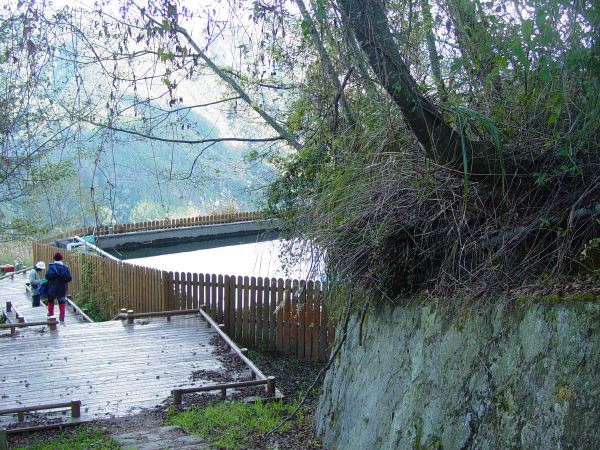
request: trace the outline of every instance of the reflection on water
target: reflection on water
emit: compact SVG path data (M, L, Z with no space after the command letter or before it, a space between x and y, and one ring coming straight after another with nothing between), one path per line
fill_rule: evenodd
M223 246L216 248L205 248L183 251L177 248L178 253L171 253L139 258L129 259L127 261L135 264L167 271L180 272L221 274L226 275L307 279L323 279L318 276L310 257L305 257L301 263L291 266L287 264L280 258L284 241L278 239L265 241ZM164 247L161 252L171 251L171 247Z

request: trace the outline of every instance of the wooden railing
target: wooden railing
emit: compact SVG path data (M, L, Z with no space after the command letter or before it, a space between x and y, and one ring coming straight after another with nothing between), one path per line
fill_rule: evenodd
M264 219L262 212L239 212L237 213L212 215L210 216L199 216L175 219L168 219L125 224L107 225L96 227L85 227L65 232L53 237L38 242L47 244L55 242L53 240L77 236L84 236L89 235L100 236L110 234L116 234L151 230L166 229L219 224L238 222L244 222Z
M334 330L329 324L324 298L323 288L319 282L311 281L209 274L198 274L163 271L61 249L64 256L63 262L71 267L73 280L69 287L69 292L76 303L81 304L92 300L106 317L114 317L123 309L143 313L176 310L198 309L202 304L206 304L206 311L218 324L224 324L225 331L237 342L245 347L271 350L294 355L301 359L320 361L327 361ZM33 243L34 261L51 261L56 248L44 243ZM252 213L245 213L249 221Z
M6 329L10 329L12 335L16 335L16 328L22 328L38 326L47 326L51 330L56 330L57 326L57 321L55 317L49 317L46 321L28 322L20 322L16 323L0 324L0 330Z
M6 304L6 313L10 313L12 312L16 321L15 323L25 323L25 319L24 315L20 313L17 309L12 303L11 301L7 301ZM10 320L7 314L4 314L7 320Z
M28 412L53 409L66 408L71 408L71 418L79 418L81 415L81 403L80 399L75 401L63 402L60 403L48 404L20 407L4 409L0 409L0 415L11 414L17 414L19 423L24 421L24 414Z
M172 278L179 308L183 309L205 304L207 312L217 321L224 324L226 333L238 343L250 348L260 348L295 355L301 359L326 361L328 354L328 349L334 331L328 325L327 309L323 307L323 290L320 282L283 279L205 274L175 273Z
M26 267L13 272L10 272L0 276L0 281L9 278L14 279L15 274L23 274L25 277L27 273L32 267L33 266L29 267Z

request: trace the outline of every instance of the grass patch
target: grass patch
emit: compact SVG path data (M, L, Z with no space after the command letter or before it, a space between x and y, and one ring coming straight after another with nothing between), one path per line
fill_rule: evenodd
M188 433L196 434L206 438L212 447L231 449L247 448L250 436L266 433L294 410L297 403L288 404L280 401L244 403L236 401L228 402L214 402L203 408L194 408L187 411L170 413L167 422L172 425L177 425L181 427ZM284 431L290 426L286 423L280 430ZM294 420L302 420L301 414Z
M25 447L15 447L15 450L61 450L65 449L76 450L97 449L110 450L122 448L116 442L109 437L103 429L97 427L90 426L86 427L79 427L76 429L68 432L64 432L55 436L43 438Z

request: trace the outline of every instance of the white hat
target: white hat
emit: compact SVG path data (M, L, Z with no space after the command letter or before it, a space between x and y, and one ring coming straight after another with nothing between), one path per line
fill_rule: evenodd
M37 262L34 267L37 269L43 270L46 269L46 266L44 262L42 261L38 262Z

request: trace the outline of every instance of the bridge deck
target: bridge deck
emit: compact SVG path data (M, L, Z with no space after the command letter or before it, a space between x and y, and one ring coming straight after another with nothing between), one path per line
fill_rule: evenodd
M39 307L33 307L31 296L26 290L25 283L27 280L26 271L22 274L16 274L13 278L9 277L0 280L0 310L5 311L5 304L9 300L25 318L26 322L46 321L47 317L47 309L43 304ZM83 319L77 314L73 314L71 308L66 307L66 323L84 323ZM12 313L5 314L10 322L17 322ZM58 304L55 307L55 314L58 318Z
M158 405L165 401L173 388L197 386L217 382L199 375L198 371L222 372L224 369L210 340L217 333L198 316L180 316L168 321L163 318L138 320L130 326L120 321L86 324L72 324L68 321L53 332L44 327L31 328L29 333L20 332L12 338L7 332L0 335L0 409L81 400L81 421L129 415L141 409ZM69 412L65 410L52 413L45 412L43 417L53 417L69 422ZM16 422L16 416L0 415L0 427ZM31 421L32 417L28 415L25 420Z

